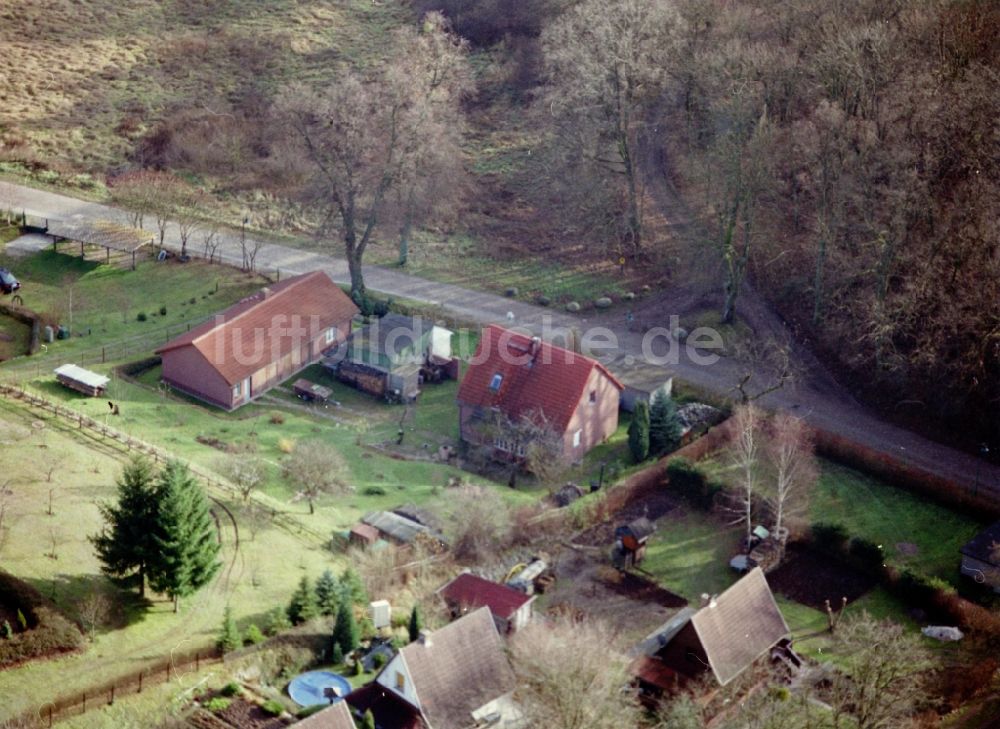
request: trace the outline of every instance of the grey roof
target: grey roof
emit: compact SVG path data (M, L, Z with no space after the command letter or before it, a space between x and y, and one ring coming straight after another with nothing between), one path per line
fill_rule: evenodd
M388 355L393 358L399 351L413 346L429 333L434 326L432 321L396 314L388 314L351 335L351 346Z
M90 371L73 364L65 364L55 370L56 375L81 383L89 387L98 389L103 388L110 382L109 378Z
M429 643L413 642L401 649L421 710L435 729L465 729L473 724L471 713L515 688L515 678L489 608L483 607L429 634Z
M629 652L630 657L647 656L652 656L669 643L691 619L696 612L695 608L689 606L680 610L670 619L648 635Z
M100 246L124 252L132 252L146 245L152 244L154 235L142 229L124 226L108 221L98 220L93 222L77 221L50 221L45 234L52 236Z
M709 605L698 610L690 619L705 652L715 677L722 686L728 683L783 638L789 637L790 631L776 603L762 570L758 567L752 570L719 596Z
M975 536L960 549L961 554L1000 568L1000 520L985 529Z
M416 521L389 511L380 511L367 514L361 521L398 541L405 543L411 543L419 533L432 533L428 527Z

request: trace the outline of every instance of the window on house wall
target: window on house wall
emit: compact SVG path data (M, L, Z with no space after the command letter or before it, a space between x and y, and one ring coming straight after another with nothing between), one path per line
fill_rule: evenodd
M591 390L589 394L589 402L592 403L596 403L597 401L597 395L596 390Z
M325 342L328 344L335 342L337 337L337 327L331 327L327 329L325 336Z
M582 431L578 429L573 436L573 447L579 447L581 443L581 439Z
M241 397L242 393L242 382L237 382L233 387L233 398L237 398Z
M401 691L405 690L405 677L403 673L399 671L397 671L395 676L396 680L396 686L397 690Z
M501 374L498 373L493 375L489 387L489 389L495 393L499 391L503 378Z

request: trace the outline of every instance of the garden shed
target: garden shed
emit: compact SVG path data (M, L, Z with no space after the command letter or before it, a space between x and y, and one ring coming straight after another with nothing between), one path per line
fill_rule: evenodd
M960 550L962 556L961 567L962 574L969 576L978 582L992 587L994 591L1000 593L1000 520L979 533L963 546Z
M103 396L110 381L108 377L90 371L73 364L65 364L55 370L57 380L66 387L93 397Z

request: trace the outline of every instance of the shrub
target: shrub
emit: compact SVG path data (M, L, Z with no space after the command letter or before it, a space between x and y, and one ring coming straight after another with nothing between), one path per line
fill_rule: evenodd
M269 422L273 425L280 425L284 424L285 420L285 416L281 413L275 413L270 414Z
M668 464L666 472L670 486L674 488L687 500L700 509L707 510L711 508L716 494L723 489L723 485L715 481L709 482L702 471L694 464L686 458L680 457L671 460Z
M391 306L391 300L376 300L373 305L372 309L375 316L381 318L385 316L389 313Z
M164 317L167 313L167 307L165 306L161 306L159 310L159 314Z
M242 692L242 688L237 682L229 682L219 691L220 695L226 697L232 697L239 696Z
M860 537L854 537L849 541L848 554L858 568L871 574L878 575L884 571L884 557L881 545Z
M137 315L137 321L142 322L148 321L147 320L147 314L144 312L139 312Z
M250 645L256 645L263 642L266 638L260 628L255 624L250 624L248 627L244 636L244 643Z
M266 631L268 635L273 636L291 627L291 624L284 609L277 607L269 613Z
M810 527L813 545L818 549L827 553L834 554L842 553L845 548L849 535L845 527L838 523L814 522Z
M191 297L188 303L194 305L197 301L196 297Z
M214 697L205 702L203 706L207 710L214 713L218 713L224 711L229 708L232 702L230 698L220 696L218 697Z
M278 701L273 699L270 699L261 704L261 708L266 712L274 716L279 716L285 712L285 706Z
M376 653L372 658L372 662L373 668L377 671L384 667L387 661L386 655L382 653Z
M894 583L894 589L896 593L903 601L923 607L934 606L938 601L939 596L953 595L955 591L951 585L941 580L910 569L905 569L896 579Z
M385 488L377 485L367 486L362 490L362 494L366 496L383 496L387 493Z
M295 445L293 440L286 438L280 438L277 443L278 448L282 453L289 454L293 452Z
M331 653L331 661L336 665L341 665L344 661L344 654L342 649L339 643L335 642L334 641Z
M293 594L286 612L289 621L294 625L298 625L316 617L319 613L316 597L309 580L308 576L303 576L297 588Z
M648 457L650 450L650 419L648 406L642 401L638 401L635 405L633 416L628 429L628 446L634 462L639 463L643 461Z
M13 630L8 620L4 620L2 625L0 625L0 638L6 639L11 637L13 634Z
M241 639L230 607L226 606L224 613L223 622L221 630L217 640L217 647L224 653L230 652L241 646Z

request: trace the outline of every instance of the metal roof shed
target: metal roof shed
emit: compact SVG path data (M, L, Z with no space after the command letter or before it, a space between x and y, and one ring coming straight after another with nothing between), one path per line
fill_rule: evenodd
M55 370L57 380L65 386L87 395L95 397L101 396L105 393L109 378L82 368L74 364L65 364Z

